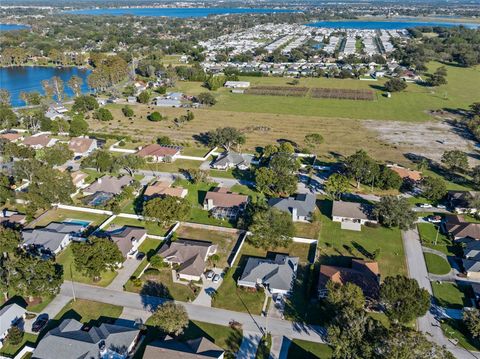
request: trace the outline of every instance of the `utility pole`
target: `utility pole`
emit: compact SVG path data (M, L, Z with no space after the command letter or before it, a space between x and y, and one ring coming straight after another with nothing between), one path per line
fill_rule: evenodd
M440 225L437 226L437 231L435 240L434 245L437 245L438 237L439 235Z
M71 281L72 290L73 300L75 303L76 299L75 290L74 285L72 269L72 264L70 264Z

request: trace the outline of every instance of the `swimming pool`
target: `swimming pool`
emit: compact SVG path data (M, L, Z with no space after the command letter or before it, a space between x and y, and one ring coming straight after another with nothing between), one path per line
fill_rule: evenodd
M82 220L72 219L69 218L63 221L66 223L78 225L80 225L84 227L87 227L93 222L89 221Z

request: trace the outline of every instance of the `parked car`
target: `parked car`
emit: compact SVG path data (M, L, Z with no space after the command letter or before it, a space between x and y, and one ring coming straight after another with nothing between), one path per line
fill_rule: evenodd
M215 283L218 283L220 281L220 277L221 278L219 274L215 274L212 280L214 284Z
M438 204L436 207L439 209L447 209L446 206L447 205L442 204Z
M208 271L205 276L207 280L212 280L214 278L215 274L213 271Z
M421 208L432 208L433 206L431 204L427 203L423 203L418 206Z
M145 259L145 253L143 252L138 252L136 256L136 259L139 260L143 260L144 257Z
M39 332L45 327L48 322L48 315L44 314L46 315L43 315L39 316L33 324L32 326L32 330L34 333L38 333Z
M440 223L442 221L442 217L438 215L432 215L427 218L427 220L431 223Z

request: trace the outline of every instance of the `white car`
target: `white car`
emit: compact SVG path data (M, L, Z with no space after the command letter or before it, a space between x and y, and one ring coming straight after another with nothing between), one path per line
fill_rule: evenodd
M208 271L205 276L206 276L207 281L208 280L212 280L213 279L215 274L214 273L213 271Z
M432 208L433 206L431 204L425 203L423 203L418 206L421 208Z
M439 203L436 207L439 209L446 209L446 205L440 204Z
M212 280L214 284L215 283L218 283L220 281L220 277L221 278L219 274L215 274Z

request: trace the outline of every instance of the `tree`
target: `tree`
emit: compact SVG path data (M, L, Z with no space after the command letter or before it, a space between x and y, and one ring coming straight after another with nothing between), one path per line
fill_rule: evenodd
M468 159L467 154L459 150L448 150L450 151L445 151L441 158L441 162L445 164L449 169L454 171L457 170L462 172L468 170Z
M81 94L81 89L83 81L82 78L79 77L75 75L73 75L68 82L68 85L76 97L80 96Z
M399 92L405 90L407 87L407 83L401 79L393 78L389 80L384 84L385 89L390 92Z
M185 220L189 217L191 209L191 205L186 199L169 196L162 198L154 198L146 202L144 206L144 216L150 220L154 221L163 226L170 225L177 221L181 221Z
M11 98L10 92L6 89L0 89L0 105L6 106L10 106Z
M77 112L85 113L86 112L94 110L99 108L99 105L97 101L94 97L87 95L82 95L84 96L79 96L75 98L74 103L72 106L72 111Z
M398 227L403 230L413 228L415 222L417 218L415 213L412 210L410 204L406 198L393 196L385 196L376 204L373 211L374 215L378 218L381 224L387 227Z
M23 339L24 335L24 333L18 326L14 325L8 329L8 331L5 340L9 345L15 346L21 343Z
M150 99L151 96L149 91L143 91L138 95L137 99L139 103L145 104L149 103Z
M118 165L128 172L129 175L133 177L133 176L136 171L144 166L146 162L145 159L134 154L129 154L118 158L117 160Z
M97 171L102 172L112 172L118 168L118 163L114 161L113 157L109 151L104 149L98 149L94 151L89 156L84 158L81 163L81 168L87 168L94 167Z
M324 184L325 190L326 192L332 200L340 200L343 193L347 192L348 188L350 187L350 183L347 177L343 175L338 173L334 173L334 174L330 176Z
M101 121L111 121L113 120L113 116L109 109L104 108L100 108L94 112L93 117Z
M465 310L463 314L463 320L468 330L472 336L472 337L477 339L480 338L480 312L477 308L473 309Z
M159 306L154 313L149 319L149 322L154 326L160 329L162 332L175 335L179 335L182 334L184 329L188 326L189 320L187 312L184 306L179 304L175 304L174 302L168 301Z
M305 135L304 139L307 146L311 147L315 147L315 146L323 143L324 141L323 136L322 136L318 133L312 133Z
M445 181L441 177L436 177L428 176L423 179L421 183L422 191L422 195L426 198L433 201L438 201L444 197L447 193L447 189Z
M155 111L148 115L148 120L154 122L158 122L163 120L164 119L162 115L157 111Z
M57 102L62 102L64 98L64 84L63 80L59 77L58 76L54 76L50 81L51 92L52 91L56 98Z
M354 284L348 282L344 285L339 284L332 281L328 281L326 287L327 291L327 295L326 299L328 303L333 309L333 311L342 311L347 308L351 308L355 310L359 310L364 308L365 304L365 298L361 288Z
M50 167L62 165L73 157L74 155L73 151L69 149L68 144L64 143L56 143L54 146L45 148L42 152L37 151L37 158L46 162Z
M382 302L385 306L387 316L393 321L403 323L407 323L417 318L426 314L430 307L430 296L427 290L419 287L418 282L414 279L399 275L392 277L386 277L380 288L380 297Z
M376 186L380 188L385 190L390 189L400 189L401 186L403 182L403 179L395 172L386 166L380 166L380 172L378 178L376 182Z
M209 180L209 173L208 171L195 168L191 168L189 169L182 169L181 172L183 172L186 176L190 182L194 184L202 182L208 182Z
M0 104L0 129L10 129L16 125L18 124L18 119L16 115L11 108L10 105Z
M373 182L375 178L379 176L379 167L372 158L369 157L367 153L363 150L358 150L357 152L350 156L346 158L345 163L347 176L354 179L357 184L357 188L359 188L361 183L368 184Z
M169 136L161 136L157 138L156 143L160 145L172 145L173 143Z
M74 242L71 244L75 268L77 270L86 276L95 280L96 281L100 280L103 272L108 271L114 271L122 263L124 259L122 254L118 247L114 242L107 238L101 238L92 236L85 242ZM67 268L64 270L71 270Z
M214 96L210 93L206 92L201 92L197 97L197 101L201 104L211 106L215 105L217 101Z
M3 255L3 257L7 257L8 253L12 253L17 249L19 244L21 243L22 239L20 232L14 229L9 228L0 226L0 251Z
M442 85L447 84L447 78L446 80L447 71L445 66L441 66L432 74L427 74L427 78L426 82L428 85L433 87Z
M248 242L258 248L262 248L266 249L278 247L287 247L295 233L295 228L290 214L274 208L269 208L265 210L260 210L253 215L252 224L249 228L249 230L252 234L248 238Z
M88 124L84 119L82 114L77 114L72 117L70 124L69 132L70 136L75 137L88 134L89 126Z
M239 130L235 128L231 127L225 127L223 128L218 128L214 130L207 133L207 141L210 146L219 146L223 147L227 152L231 150L232 147L244 144L246 140L244 134Z
M126 105L122 108L122 113L123 113L125 117L132 117L134 115L134 111L133 110L130 106Z
M225 76L224 76L213 75L209 76L205 82L205 87L212 91L216 91L216 90L224 85L226 80Z
M14 199L14 192L12 188L13 182L9 176L0 173L0 206L1 206L5 205L8 200Z
M164 261L163 257L157 254L153 256L152 256L149 261L151 267L158 269L164 268L169 265Z
M472 181L478 186L480 186L480 165L476 165L472 170Z

